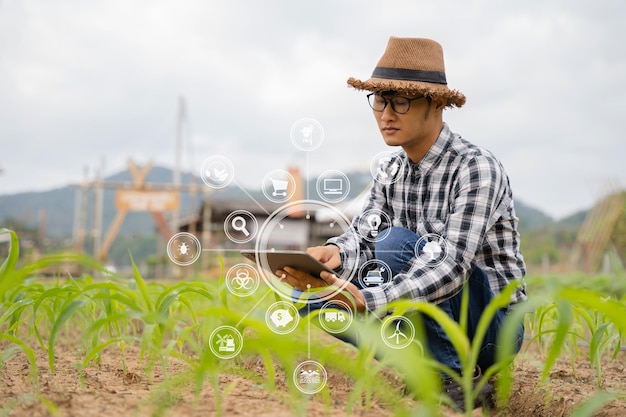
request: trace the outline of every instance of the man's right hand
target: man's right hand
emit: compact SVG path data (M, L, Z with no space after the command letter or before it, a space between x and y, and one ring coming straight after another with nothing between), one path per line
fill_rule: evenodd
M307 249L307 253L324 264L331 269L335 269L341 265L341 259L339 247L335 245L327 245L321 246L311 247Z

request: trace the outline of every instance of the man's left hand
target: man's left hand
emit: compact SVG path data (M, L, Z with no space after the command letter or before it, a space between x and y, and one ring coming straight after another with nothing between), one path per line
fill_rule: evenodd
M331 298L339 299L345 302L357 311L365 311L365 301L359 289L353 284L337 277L336 275L326 271L321 272L320 277L316 277L302 271L286 266L284 269L276 271L276 275L283 280L296 289L304 291L314 288L328 287L343 288L342 292L338 292ZM350 294L350 298L343 294L344 291Z

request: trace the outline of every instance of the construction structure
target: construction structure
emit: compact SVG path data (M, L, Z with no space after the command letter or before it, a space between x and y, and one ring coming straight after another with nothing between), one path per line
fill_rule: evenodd
M165 217L166 212L174 213L177 220L180 207L180 192L190 192L193 196L201 192L206 195L207 191L195 183L187 184L158 184L146 182L146 178L152 166L151 162L140 167L132 159L128 159L128 168L132 178L132 183L120 182L104 182L99 176L94 182L85 182L77 188L77 207L75 221L75 243L77 251L82 251L83 246L86 235L87 190L92 189L94 193L93 230L91 234L93 239L93 256L104 263L107 259L109 250L117 235L124 220L129 212L147 212L151 213L160 236L167 241L174 233L178 226L177 222L170 224ZM103 202L103 189L113 189L115 193L115 202L116 214L103 237L104 225L102 224Z
M109 251L126 217L129 212L149 212L152 216L161 240L168 241L176 232L180 223L180 205L181 193L188 192L193 206L199 193L203 199L208 199L210 190L197 184L193 175L190 184L181 184L181 151L185 135L185 127L188 118L186 100L181 96L178 102L174 169L172 183L149 183L146 179L152 167L152 162L142 166L135 163L132 159L128 159L128 168L133 182L123 182L103 181L101 171L98 172L94 181L89 182L85 171L85 180L76 187L76 202L74 222L74 242L76 251L82 251L87 237L87 223L88 191L93 191L93 218L90 236L93 240L93 257L106 263ZM103 210L105 189L115 190L115 216L104 235ZM208 243L209 236L207 232L202 235L203 245ZM169 213L170 221L166 219L165 213Z
M579 269L585 272L593 273L610 270L617 261L623 267L626 263L626 191L614 191L599 201L589 212L579 230L572 255L572 263Z

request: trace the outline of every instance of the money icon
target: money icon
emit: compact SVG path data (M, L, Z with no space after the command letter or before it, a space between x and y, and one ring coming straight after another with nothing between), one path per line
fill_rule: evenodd
M278 334L286 334L292 332L297 326L299 322L299 314L297 308L292 304L284 301L280 301L271 305L266 312L266 323L270 330Z
M287 309L276 309L270 316L271 321L273 322L276 327L285 327L294 320L294 318Z

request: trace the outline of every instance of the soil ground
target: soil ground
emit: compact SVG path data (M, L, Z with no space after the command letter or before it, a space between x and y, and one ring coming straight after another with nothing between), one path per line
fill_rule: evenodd
M306 409L299 413L291 405L289 392L284 384L270 393L263 384L264 368L254 360L244 361L244 368L256 377L245 377L238 374L222 374L218 379L223 402L218 406L212 388L206 382L199 396L195 396L192 387L184 383L163 388L163 371L158 367L147 373L136 349L129 349L125 356L126 371L122 369L121 356L107 350L100 363L89 366L81 377L76 365L82 358L69 346L59 346L56 357L56 373L51 375L46 354L42 351L37 354L40 380L39 396L29 379L29 364L24 355L18 353L0 368L0 416L45 416L92 417L105 415L112 416L217 416L219 407L223 416L260 417L269 416L283 417L298 415L331 417L349 415L368 417L393 416L389 408L377 398L372 399L368 406L358 405L349 414L347 408L351 387L350 379L329 370L328 384L331 394L325 399L317 394L305 402ZM515 363L514 382L511 400L506 408L498 410L475 409L473 415L499 417L524 416L569 416L577 405L597 391L595 370L590 367L588 361L581 355L574 365L565 360L558 363L551 372L549 384L540 384L541 357L532 347L523 349ZM602 373L604 390L626 393L624 356L605 363ZM626 413L626 401L618 400L607 404L594 415L601 417L623 417ZM174 360L168 366L169 381L173 381L186 370L185 365ZM383 378L402 391L402 385L394 380L392 371ZM455 416L454 412L445 408L442 415Z

